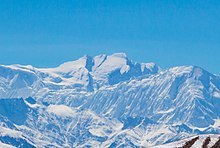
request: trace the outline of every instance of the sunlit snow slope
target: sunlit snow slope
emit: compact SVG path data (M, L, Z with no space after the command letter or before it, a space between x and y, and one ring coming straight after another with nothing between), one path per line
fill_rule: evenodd
M55 68L36 68L32 66L12 65L8 66L2 65L0 68L0 145L19 147L110 147L151 147L168 143L196 135L207 134L213 134L218 137L220 130L220 76L212 74L201 68L196 66L181 66L163 70L153 63L137 63L132 61L123 53L116 53L112 55L100 55L93 57L85 56L77 60L65 63Z

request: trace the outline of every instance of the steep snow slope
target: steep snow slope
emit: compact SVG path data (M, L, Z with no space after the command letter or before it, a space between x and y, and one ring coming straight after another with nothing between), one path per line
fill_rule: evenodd
M1 142L0 143L0 147L5 148L14 148L16 147L6 144L5 144Z
M108 137L115 134L122 126L122 124L116 120L110 120L106 118L101 117L90 111L86 110L78 110L68 107L64 105L51 105L47 106L39 104L33 103L32 104L26 100L20 99L0 99L3 100L8 100L7 104L0 104L0 107L7 105L7 107L5 110L9 114L15 112L10 109L16 105L18 101L22 100L20 106L28 106L28 110L19 111L20 113L25 115L26 119L22 124L18 124L9 117L7 116L0 120L0 141L6 144L9 144L16 147L31 147L35 145L38 147L74 147L79 146L83 147L91 145L89 146L101 145L102 142L107 140ZM1 112L0 116L2 116Z
M193 144L191 148L202 148L203 145L205 140L206 140L206 138L210 137L210 140L207 146L209 147L207 148L210 148L219 140L220 136L220 135L215 135L209 134L211 135L200 135L188 138L178 141L171 143L168 144L155 146L154 148L172 148L181 147L185 145L186 143L187 142L197 137L199 137L199 139ZM219 146L220 148L220 145Z
M55 68L41 69L43 68L36 68L32 66L23 66L19 65L5 66L0 66L0 96L3 98L12 98L21 97L26 98L30 96L40 98L42 98L50 92L66 90L73 92L90 92L98 89L104 85L111 85L122 82L129 79L140 76L150 74L157 73L159 69L156 65L152 63L146 64L141 64L133 62L127 58L125 54L121 53L117 53L109 56L105 55L100 55L93 58L88 56L85 56L75 61L65 63Z
M31 148L36 146L32 144L33 143L29 141L31 140L29 140L24 136L23 136L22 132L12 129L1 126L0 127L0 146L1 148L5 148L10 147L8 148L15 147L22 147ZM1 121L0 123L2 123Z
M216 119L220 119L220 96L219 98L220 90L220 77L213 75L198 67L176 67L163 71L158 74L129 81L130 82L121 83L113 87L107 87L100 90L86 98L82 108L86 108L95 111L96 113L104 115L108 117L118 118L118 119L130 116L133 117L147 117L154 121L164 123L184 123L194 127L203 128L214 124Z
M127 58L125 54L118 53L109 56L105 55L100 55L95 57L85 56L75 61L65 63L55 68L42 69L29 66L14 65L10 66L0 66L0 98L10 98L8 99L0 99L0 126L21 133L20 137L16 138L10 137L5 142L4 137L0 137L0 142L16 146L24 142L30 145L35 145L39 147L72 147L70 146L85 147L89 146L96 147L126 147L153 146L170 142L195 135L202 134L220 134L220 76L212 74L199 67L193 66L183 66L162 70L153 63L142 64L133 62ZM19 97L28 98L24 100Z
M185 125L173 125L159 124L146 119L139 118L139 119L130 118L126 120L122 121L115 119L111 119L98 115L91 111L87 110L80 110L76 108L71 108L64 105L51 105L47 106L33 102L33 99L29 98L25 100L21 99L2 99L11 102L0 106L1 107L6 105L10 108L15 105L17 101L21 102L20 106L28 106L28 110L19 111L27 117L22 124L18 124L7 116L0 120L0 142L17 147L24 145L27 147L37 146L38 147L90 147L88 146L97 147L113 147L117 146L119 147L132 146L130 147L141 146L146 147L177 140L182 138L191 136L193 134L199 134L194 131ZM10 115L11 110L9 108L7 111Z

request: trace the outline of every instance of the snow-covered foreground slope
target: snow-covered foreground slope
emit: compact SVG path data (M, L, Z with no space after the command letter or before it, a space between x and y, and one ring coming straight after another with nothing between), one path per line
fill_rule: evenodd
M170 143L162 145L155 146L154 148L173 148L186 146L186 143L194 139L198 139L196 141L191 144L191 148L201 148L206 145L207 147L208 148L212 148L210 147L216 148L220 147L220 145L219 143L218 147L216 143L220 140L220 135L215 135L209 134L211 135L200 135L188 138L185 138L185 139ZM213 147L216 146L217 146L217 147ZM207 144L206 142L207 140Z
M220 77L210 73L199 67L193 66L183 66L162 70L153 63L135 63L128 59L124 53L118 53L109 56L105 55L101 55L94 57L85 56L75 61L65 63L56 68L51 68L45 69L28 66L15 65L9 66L0 66L0 99L0 131L0 143L7 144L17 147L23 145L23 147L130 147L151 147L175 141L196 135L207 134L220 134Z
M63 105L46 105L34 103L32 97L27 99L1 99L0 106L2 109L0 113L1 120L0 125L0 141L4 144L11 145L17 147L80 147L129 147L127 146L136 147L152 147L161 143L166 143L170 141L174 141L193 135L201 134L196 131L191 131L191 129L185 125L171 125L151 122L149 119L135 118L129 118L126 120L120 121L115 118L113 119L104 117L89 110L81 110ZM12 112L10 109L15 107L18 103L26 110L21 111L15 109L13 112L14 117L18 115L23 116L23 123L17 123L11 120L9 114L8 117L2 116L3 112ZM180 142L174 143L179 146ZM215 135L216 137L220 135Z

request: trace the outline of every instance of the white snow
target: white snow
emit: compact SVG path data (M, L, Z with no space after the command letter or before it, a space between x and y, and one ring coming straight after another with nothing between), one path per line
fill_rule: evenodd
M7 128L0 126L0 135L3 136L9 136L14 138L18 138L22 136L22 133L18 131L17 131Z
M167 110L161 110L156 113L160 114L166 114L171 112L175 110L175 108L171 108Z
M69 117L73 116L74 112L75 114L74 109L73 111L70 107L63 105L50 105L49 107L48 105L47 112L52 113L59 116L65 117Z
M142 75L140 72L137 76L144 75L144 69L147 69L149 73L158 72L152 69L154 69L155 64L151 63L147 63L141 64L140 63L141 67L136 67L134 66L136 63L130 61L127 57L125 53L117 53L110 55L99 55L93 58L88 56L85 56L77 60L64 63L59 66L55 68L36 68L30 65L26 66L18 65L4 66L0 66L3 70L2 76L0 76L1 83L0 88L0 95L4 98L15 98L20 97L25 98L30 96L40 98L44 98L48 94L52 92L62 91L62 89L72 89L68 92L84 92L88 90L96 90L102 87L105 87L106 84L109 84L109 78L115 70L119 70L121 75L130 71L135 71L137 72L142 71ZM119 79L116 78L118 83L124 81L119 74ZM130 77L135 77L134 75ZM127 79L129 79L129 75Z
M183 75L183 74L192 72L193 66L181 66L177 67L174 67L168 70L171 72L176 75Z
M83 56L83 57L77 60L68 62L62 64L58 67L50 70L53 70L51 71L62 72L64 73L79 69L80 68L82 68L86 66L86 64L87 56Z
M16 147L3 143L0 141L0 147L3 148L16 148Z
M208 136L209 138L210 136L211 140L208 146L209 147L213 146L214 144L218 139L220 135L215 135L211 134L209 135L198 135L199 137L199 139L193 144L191 148L198 148L202 147L202 145L204 141ZM174 148L183 146L185 143L186 142L198 136L194 136L194 137L187 138L185 139L170 143L162 145L160 145L152 147L153 148Z
M219 98L220 98L220 92L219 91L215 91L213 95L214 97Z
M89 129L89 131L92 135L101 137L106 136L104 132L103 134L103 129L97 128L92 128L94 129Z
M26 103L31 107L27 113L27 118L24 127L19 129L25 136L33 138L35 144L41 141L46 145L53 141L57 146L61 143L64 145L72 145L69 139L82 138L81 135L85 136L86 144L99 144L102 146L106 146L119 139L120 144L126 144L126 141L141 145L146 144L150 146L163 143L176 137L187 137L192 136L193 132L187 131L188 127L193 130L195 129L208 132L207 128L212 128L218 132L220 123L218 114L220 105L218 100L214 98L211 102L205 95L220 98L218 87L219 76L210 75L197 79L198 77L203 76L204 72L202 69L191 66L183 66L171 68L168 70L161 70L158 74L157 67L154 63L135 63L128 59L124 53L117 53L112 55L100 55L93 58L85 56L78 60L65 63L56 68L49 68L45 69L16 65L6 67L2 67L0 78L0 96L4 98L22 97L25 98L30 96L36 99L42 105ZM153 125L141 121L138 125L130 125L123 130L124 117L140 117L141 120L147 118L155 120ZM88 132L90 132L89 136L96 136L101 137L105 136L109 139L102 145L99 140L86 137ZM15 137L18 131L6 131ZM214 125L211 125L212 121L208 120L203 120L207 118L216 119ZM115 80L119 82L109 84L110 79ZM47 107L45 101L49 104L63 104L61 105L51 105ZM122 76L130 71L127 78ZM129 75L138 72L137 76L129 76ZM72 118L55 118L58 116ZM210 84L211 79L211 84L208 89L206 84ZM88 87L95 89L88 91ZM38 118L32 113L37 113ZM189 127L182 126L183 123ZM88 57L90 64L88 66ZM8 124L4 122L0 124Z
M212 127L216 128L220 128L220 119L216 119L213 121L215 121L214 125Z
M102 60L104 60L103 57L104 56L98 56L94 58L96 63L95 62L94 71L96 73L102 74L102 75L123 67L124 67L122 71L123 72L127 70L128 70L127 63L127 61L126 54L122 53L118 53L105 57L105 60L104 62L99 62Z

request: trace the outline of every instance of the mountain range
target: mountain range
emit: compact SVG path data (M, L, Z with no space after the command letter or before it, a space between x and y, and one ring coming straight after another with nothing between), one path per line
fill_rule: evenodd
M123 53L117 53L110 55L100 55L93 57L85 56L77 60L65 63L55 68L37 68L30 65L26 66L18 65L0 65L0 147L34 147L152 147L165 144L196 135L205 134L214 134L218 136L220 132L220 76L209 72L198 66L182 66L163 69L153 63L138 63L131 60Z

